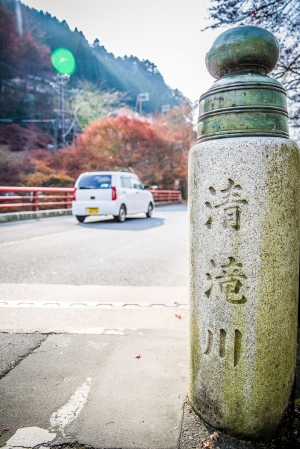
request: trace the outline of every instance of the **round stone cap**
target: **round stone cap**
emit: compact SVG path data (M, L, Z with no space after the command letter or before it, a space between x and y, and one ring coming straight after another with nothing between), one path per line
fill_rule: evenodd
M206 65L209 72L214 78L218 79L227 74L231 73L254 72L262 74L266 74L273 70L277 63L279 58L279 45L277 40L273 34L262 28L254 26L239 26L224 32L215 40L212 47L206 56Z

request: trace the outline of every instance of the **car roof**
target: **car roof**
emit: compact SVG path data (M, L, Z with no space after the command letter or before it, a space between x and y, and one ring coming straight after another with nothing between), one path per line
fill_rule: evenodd
M122 175L128 175L137 177L138 176L134 173L128 172L110 171L99 171L97 172L85 172L80 175L80 176L87 175L97 175L101 174L108 175L113 175L117 174Z
M85 172L80 174L79 177L86 175L118 175L133 176L137 178L139 176L134 173L127 172L123 171L122 172L118 171L88 171L90 172Z

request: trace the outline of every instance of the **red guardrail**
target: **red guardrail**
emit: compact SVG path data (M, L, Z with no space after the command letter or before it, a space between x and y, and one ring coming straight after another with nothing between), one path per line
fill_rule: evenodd
M159 203L160 202L177 202L181 201L181 192L178 190L149 190L152 194L155 202Z
M59 208L71 208L74 188L57 188L35 187L24 187L4 186L0 186L0 213L7 209L21 209L25 208L34 211L38 211L42 208L49 208L49 206ZM151 192L156 203L165 202L177 202L181 200L180 190L148 190ZM59 195L48 195L53 193L59 193Z
M29 208L33 211L39 211L41 207L43 208L51 206L51 207L56 206L56 208L71 208L72 200L72 195L75 188L57 188L35 187L28 187L0 186L0 213L4 209L8 209L15 208L19 209L25 208ZM48 195L53 193L60 193L60 195ZM24 193L29 193L29 195L21 195Z

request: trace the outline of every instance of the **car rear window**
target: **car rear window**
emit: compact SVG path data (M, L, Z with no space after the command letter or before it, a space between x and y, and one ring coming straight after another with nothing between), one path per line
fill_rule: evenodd
M107 189L111 188L111 175L85 175L80 179L78 187L80 189Z

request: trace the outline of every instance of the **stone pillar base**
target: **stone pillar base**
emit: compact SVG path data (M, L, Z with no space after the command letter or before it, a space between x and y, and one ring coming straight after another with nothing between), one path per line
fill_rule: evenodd
M210 425L242 439L267 439L274 436L289 401L294 380L296 357L299 248L299 151L297 145L288 139L272 137L246 137L217 139L198 144L191 150L189 164L190 270L190 366L189 399L195 411Z

